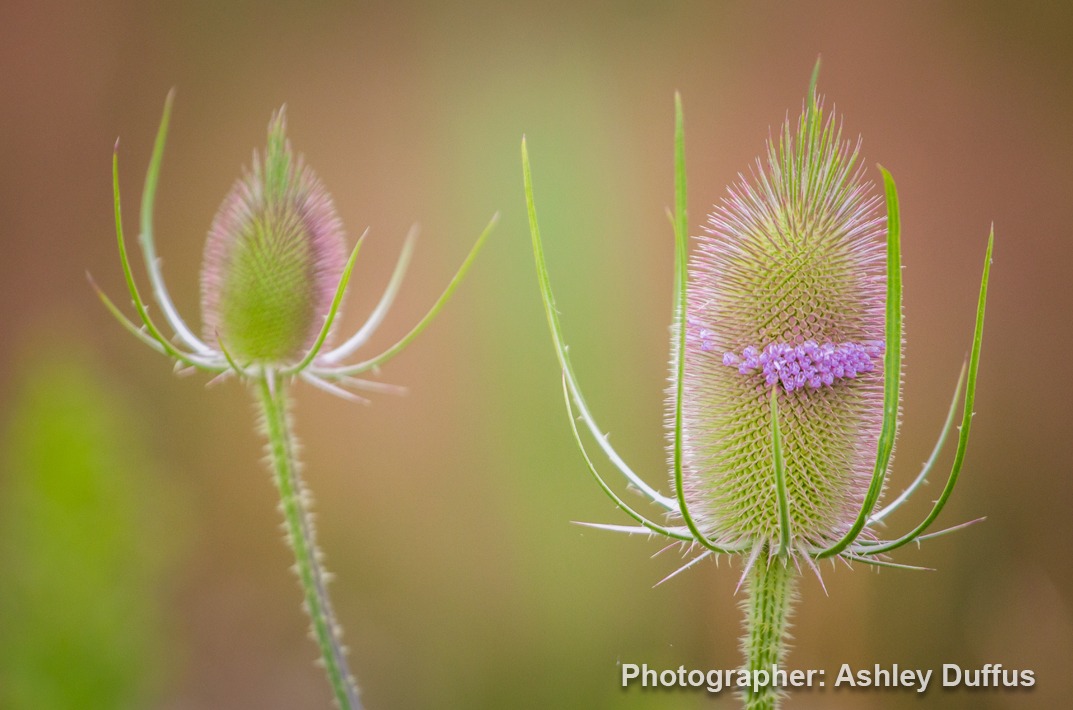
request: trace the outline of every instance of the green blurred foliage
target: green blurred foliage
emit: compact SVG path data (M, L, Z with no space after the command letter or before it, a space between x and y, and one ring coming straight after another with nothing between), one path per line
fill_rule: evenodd
M38 359L24 369L3 435L3 477L0 481L0 554L5 572L0 602L0 708L38 710L77 708L143 708L162 686L166 648L159 595L161 578L175 558L178 536L157 469L136 444L138 430L132 413L95 371L71 353Z

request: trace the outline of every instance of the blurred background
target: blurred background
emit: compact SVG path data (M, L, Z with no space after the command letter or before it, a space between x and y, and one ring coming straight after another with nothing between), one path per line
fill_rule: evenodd
M589 402L625 458L653 484L666 484L663 413L674 246L664 210L672 203L672 95L680 89L686 110L690 213L693 230L788 114L797 115L816 55L824 57L819 91L843 114L848 135L864 135L863 157L891 169L901 190L907 348L904 411L893 476L896 488L913 478L937 436L969 341L987 231L994 221L997 240L972 442L961 483L940 525L987 515L987 522L895 556L935 572L825 568L826 587L804 578L789 665L836 672L840 663L928 668L993 664L1036 671L1037 687L1022 692L802 692L789 708L1049 708L1065 706L1073 689L1073 478L1068 455L1073 389L1067 370L1073 241L1073 7L1065 3L880 3L406 2L11 2L0 6L0 286L0 708L327 708L331 697L310 643L248 392L234 381L206 390L204 375L183 378L113 322L85 281L87 269L116 302L127 306L112 225L110 159L117 135L129 238L135 234L140 188L166 92L178 92L156 207L158 246L172 293L188 320L198 324L198 270L205 233L219 203L263 139L270 112L287 102L291 138L332 192L351 238L371 227L345 307L344 331L357 326L379 297L409 225L423 225L416 257L397 305L368 352L394 343L436 298L493 212L501 211L500 227L440 319L381 375L410 393L357 406L298 385L295 413L339 613L368 708L736 708L737 699L698 692L621 690L618 662L661 668L733 668L738 662L738 561L704 564L655 588L682 560L659 542L581 529L569 521L627 522L591 481L571 439L535 276L524 212L518 143L527 134L551 273L575 363ZM935 484L889 522L894 533L916 524L939 487Z

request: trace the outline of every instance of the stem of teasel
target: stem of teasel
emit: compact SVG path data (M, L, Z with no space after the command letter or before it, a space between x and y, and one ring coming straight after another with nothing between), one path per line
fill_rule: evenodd
M278 373L266 370L257 382L257 392L267 438L274 480L280 496L280 508L284 516L288 542L295 556L295 568L304 596L304 607L310 618L313 638L319 646L322 660L337 704L341 710L362 710L357 685L348 668L341 628L336 621L327 590L327 574L322 565L322 557L316 546L315 533L308 506L308 497L301 480L298 462L295 455L296 443L290 424L285 383Z
M796 568L786 556L769 557L763 550L749 573L747 600L745 604L746 620L746 635L741 640L750 679L758 678L757 670L772 674L773 666L782 668L784 659L789 617L795 597ZM763 687L747 687L742 693L745 710L777 710L784 692L770 683Z

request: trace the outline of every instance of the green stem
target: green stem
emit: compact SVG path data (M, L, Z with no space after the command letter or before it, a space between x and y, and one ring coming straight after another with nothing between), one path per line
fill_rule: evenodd
M746 611L746 635L741 642L746 658L746 667L752 677L754 671L764 670L771 674L774 665L781 669L785 653L785 641L789 618L794 599L796 578L793 564L783 556L769 560L763 551L750 573ZM783 693L779 688L769 685L755 690L748 689L743 692L744 710L777 710Z
M308 496L302 483L295 453L295 441L290 425L283 379L277 373L265 372L258 382L258 391L273 469L274 480L280 495L287 533L287 539L295 555L297 572L304 596L304 606L310 618L314 638L320 648L321 656L338 706L343 710L361 710L356 683L348 668L345 649L341 637L341 628L336 622L327 591L327 576L321 563L322 557L315 544L315 534L308 507Z

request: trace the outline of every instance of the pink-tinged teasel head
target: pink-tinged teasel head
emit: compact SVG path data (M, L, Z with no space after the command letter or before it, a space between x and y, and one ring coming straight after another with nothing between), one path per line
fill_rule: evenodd
M200 370L216 374L213 381L234 376L275 386L278 379L297 377L333 395L368 403L354 391L400 392L401 388L359 378L401 353L434 319L463 279L498 219L495 214L439 298L405 336L379 354L348 365L345 361L367 344L389 312L406 271L416 237L416 226L408 235L391 278L377 304L360 328L337 347L327 348L364 236L357 241L347 259L343 228L330 197L314 173L293 152L287 138L283 108L269 122L267 146L263 154L254 153L252 167L232 187L213 220L205 246L201 282L204 340L195 334L174 305L164 280L154 238L153 212L174 96L172 91L166 100L142 194L140 243L153 296L169 334L151 316L132 269L123 230L118 171L118 150L113 153L112 172L117 245L127 287L138 318L131 321L100 289L96 289L103 304L132 335L152 349L171 358L181 372Z
M961 473L972 420L994 234L988 237L971 347L935 448L914 480L893 500L878 510L899 425L903 327L899 200L893 175L882 167L882 201L858 166L859 145L843 140L838 120L825 120L816 94L817 62L801 119L785 124L747 180L743 175L711 216L709 227L690 256L687 212L684 125L681 97L675 94L674 189L675 296L672 326L670 386L667 393L668 456L673 492L669 497L650 484L616 451L585 400L569 356L544 254L526 142L522 141L522 171L538 284L562 376L562 387L572 432L590 473L607 497L635 524L580 523L589 527L629 534L659 535L702 551L665 580L709 557L725 554L747 555L745 582L750 570L767 580L767 570L805 563L818 572L815 560L835 557L871 565L910 568L882 556L907 544L947 534L979 520L928 533L948 501ZM903 505L928 480L946 441L956 429L957 446L947 481L927 516L907 533L889 540L877 540L872 527ZM666 522L645 513L615 491L586 447L583 432L590 434L612 467L667 518ZM750 628L767 628L760 613Z
M207 236L201 278L201 299L206 342L218 343L241 363L290 364L310 349L322 327L346 265L347 256L342 224L329 195L315 174L294 154L286 137L285 113L282 108L270 119L267 147L263 155L254 154L252 169L236 182L219 209Z
M782 438L793 546L826 547L848 532L859 514L875 465L876 448L883 420L883 353L886 285L885 230L880 199L858 165L858 146L842 139L840 126L833 116L824 121L819 103L806 107L794 131L787 120L777 140L769 140L766 161L758 160L750 180L743 177L709 217L709 226L690 262L683 380L683 461L685 498L700 529L716 545L777 548L780 531L771 430L771 395L775 388Z
M877 510L898 428L902 358L901 224L897 191L891 172L881 168L885 216L879 212L880 200L858 166L858 146L843 140L837 120L825 120L816 95L817 61L804 111L794 131L789 120L748 179L743 176L713 213L692 257L689 252L683 111L680 96L675 95L674 186L675 284L667 422L673 498L652 487L619 455L587 406L569 357L544 256L526 143L522 140L522 169L538 283L562 375L562 387L572 432L590 473L601 489L635 524L580 523L589 527L629 534L658 535L701 552L662 580L670 579L706 558L726 554L747 556L740 583L746 585L745 671L782 665L797 573L805 562L819 575L816 560L836 557L882 567L920 568L887 561L884 555L909 543L944 535L979 520L928 533L948 500L961 472L972 419L994 233L988 239L971 348L935 449L915 479L894 501ZM925 483L954 425L959 404L963 408L950 475L925 519L901 537L880 541L869 529L907 501ZM581 428L588 431L613 467L669 520L664 522L637 509L608 483L584 443ZM784 691L776 685L743 689L744 708L776 710Z
M331 200L315 175L294 155L286 139L283 109L271 118L264 155L254 154L252 168L233 186L214 219L206 242L201 280L205 340L199 339L175 307L165 283L154 240L153 211L174 95L167 97L143 189L139 239L154 300L170 335L152 317L132 269L124 234L118 171L118 141L111 160L116 239L124 279L138 319L132 321L94 283L99 299L119 323L139 341L173 361L178 372L197 370L215 373L214 382L236 376L254 386L260 398L263 429L285 520L287 539L295 554L295 568L304 592L304 603L338 707L360 709L357 687L349 670L339 628L326 591L327 576L315 543L306 493L302 485L288 411L287 387L297 377L320 389L347 399L368 402L354 391L397 393L401 388L356 377L377 368L405 349L432 321L460 283L498 219L495 214L444 291L423 318L397 342L377 355L349 365L343 362L367 343L388 312L408 265L417 230L411 230L384 293L364 324L340 345L323 353L358 255L361 238L346 259L342 226Z

